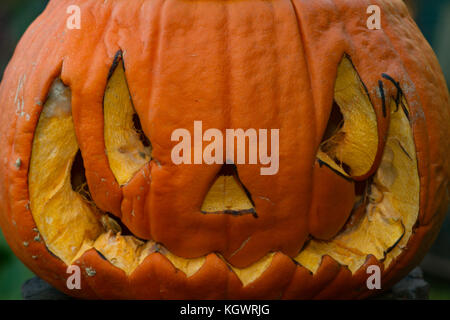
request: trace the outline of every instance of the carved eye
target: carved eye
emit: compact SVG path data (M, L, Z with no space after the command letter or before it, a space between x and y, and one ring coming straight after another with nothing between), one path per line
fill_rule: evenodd
M116 58L112 72L108 82L104 98L104 131L106 151L110 167L117 181L121 185L125 185L134 175L141 168L151 160L151 146L150 142L143 132L139 118L133 106L125 75L124 64L120 53Z
M372 255L388 266L392 260L401 253L412 234L414 225L417 220L419 208L419 179L414 141L408 117L409 113L406 100L399 91L397 99L390 99L390 122L387 141L378 164L376 160L380 146L377 126L378 120L367 91L358 74L348 57L344 57L338 68L334 98L335 102L329 118L328 126L318 152L314 175L315 180L309 226L312 238L295 260L315 273L324 257L328 255L354 272L364 264L368 255ZM374 170L374 174L367 177L367 172Z
M64 261L69 264L79 255L83 247L93 242L103 230L100 221L101 213L91 206L85 197L86 191L83 176L76 174L83 167L81 157L74 163L77 154L79 150L72 118L71 99L71 90L63 84L61 80L57 78L50 89L47 101L44 105L34 137L29 175L29 183L31 210L37 227L49 250ZM76 166L79 170L71 170ZM71 188L73 183L75 190Z
M377 123L377 117L369 97L366 87L362 82L348 57L344 57L338 67L336 84L334 90L334 103L326 133L317 156L319 159L343 174L343 175L355 177L364 175L371 169L374 164L378 149L379 141Z

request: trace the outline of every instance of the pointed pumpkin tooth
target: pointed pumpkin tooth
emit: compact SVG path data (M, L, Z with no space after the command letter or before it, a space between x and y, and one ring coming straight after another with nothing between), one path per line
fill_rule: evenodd
M190 259L179 257L173 254L167 250L166 249L161 251L164 256L179 270L186 274L187 277L190 277L196 273L202 267L206 260L206 257L202 257Z
M275 253L269 253L261 259L255 263L246 268L242 268L242 269L234 267L229 265L233 271L242 283L244 287L250 284L261 276L269 267L272 262Z

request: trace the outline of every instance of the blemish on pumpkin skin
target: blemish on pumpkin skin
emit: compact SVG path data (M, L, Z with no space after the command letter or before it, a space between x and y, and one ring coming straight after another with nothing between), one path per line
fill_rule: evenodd
M29 242L25 241L24 243L23 241L23 246L26 247L30 246L29 245Z
M242 250L251 238L251 236L249 237L242 243L240 247L231 254L230 258L237 254L238 252Z
M37 98L35 98L35 103L36 105L41 107L43 104L41 100Z
M41 240L41 238L39 230L37 228L33 228L32 231L37 233L37 235L35 236L33 240L36 242L40 242Z
M260 196L258 197L261 199L267 201L271 203L271 205L275 205L275 203L271 201L268 197Z
M21 167L22 163L22 162L21 158L18 158L15 163L15 167L18 169Z
M158 167L161 168L162 166L160 162L156 159L153 158L152 160L154 160Z
M96 274L96 270L90 267L86 267L85 269L86 273L89 277L94 277Z
M24 102L23 94L23 90L24 84L26 80L26 75L24 74L19 80L18 86L17 88L15 97L14 102L16 105L16 114L20 116L24 115L23 114Z

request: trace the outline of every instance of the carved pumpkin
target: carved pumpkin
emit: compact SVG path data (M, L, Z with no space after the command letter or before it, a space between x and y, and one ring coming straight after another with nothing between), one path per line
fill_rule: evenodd
M363 298L375 293L366 287L368 265L380 266L383 290L387 288L418 264L437 234L447 206L449 169L449 94L435 56L400 1L301 1L140 1L54 0L24 35L6 71L0 89L1 112L0 125L0 224L7 240L16 255L37 274L67 294L84 298L172 299L239 298ZM175 165L171 159L171 133L178 128L191 129L199 119L205 128L279 129L279 172L274 175L260 175L259 166L250 164L224 165L215 164ZM381 6L382 30L368 30L366 8L373 3ZM81 290L68 290L66 267L77 264L82 270ZM74 4L81 8L81 30L66 29L67 7Z

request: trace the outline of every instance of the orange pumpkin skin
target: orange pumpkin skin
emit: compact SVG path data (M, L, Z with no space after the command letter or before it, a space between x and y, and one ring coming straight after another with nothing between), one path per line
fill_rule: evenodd
M365 298L377 292L366 289L366 266L376 264L382 268L382 289L388 288L418 264L436 237L448 204L450 110L448 91L435 55L410 17L403 1L381 0L336 1L321 0L210 2L162 1L137 1L54 0L23 36L5 73L0 89L1 112L0 123L0 225L12 250L35 273L65 293L81 298L124 299L326 299ZM372 256L355 274L326 255L315 274L291 260L302 248L309 233L305 224L310 204L315 156L330 114L337 65L344 54L348 54L367 87L377 113L381 112L381 100L375 95L380 75L385 73L400 81L409 104L420 179L420 207L418 221L406 248L387 269ZM162 243L177 255L188 258L206 255L206 261L198 272L189 277L178 271L162 253L152 253L129 275L105 260L92 248L75 262L83 270L94 266L95 276L82 272L82 290L67 290L67 265L49 252L42 241L34 241L36 225L29 210L28 173L33 137L42 107L53 80L59 76L72 89L72 110L78 143L83 155L90 190L97 206L125 220L130 219L131 206L143 183L134 180L121 189L112 173L105 153L102 102L112 61L118 49L123 51L126 75L134 105L147 135L154 144L154 160L145 169L153 175L146 202L137 205L147 216L150 226L139 231ZM202 120L205 128L280 128L280 172L274 176L260 176L258 166L239 165L239 177L252 194L265 194L270 184L270 199L277 207L261 198L253 198L259 214L257 223L250 214L236 219L224 215L199 215L197 209L220 166L174 166L170 158L170 135L175 128L192 128L193 120ZM245 267L274 250L275 255L270 265L260 277L246 286L215 252L219 252L234 266ZM366 9L373 3L382 8L382 31L366 29ZM66 30L67 6L78 4L82 11L82 30ZM250 237L244 249L235 254L237 248Z

